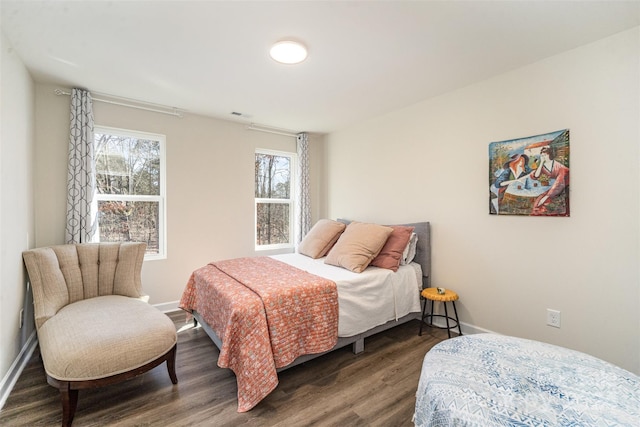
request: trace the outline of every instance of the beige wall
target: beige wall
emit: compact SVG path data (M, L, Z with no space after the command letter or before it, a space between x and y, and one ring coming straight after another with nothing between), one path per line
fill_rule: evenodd
M248 130L245 124L188 114L180 118L98 102L94 102L94 118L97 125L157 133L166 135L167 213L167 260L145 261L143 268L143 285L153 305L175 302L179 299L191 272L211 261L235 257L254 255L254 153L256 148L263 148L296 152L296 138ZM37 129L36 220L37 227L36 244L41 246L64 243L66 189L66 164L70 97L54 95L55 86L36 85ZM322 138L312 135L309 140L314 160L312 164L313 216L317 219L321 212L318 174L322 172L323 148Z
M434 282L460 292L460 315L468 328L484 329L556 343L587 352L640 373L640 252L639 47L640 30L636 29L349 128L326 137L311 136L312 166L313 218L344 217L383 222L432 221ZM214 259L253 255L253 150L258 147L293 151L293 138L248 131L239 123L189 115L181 119L126 108L95 103L96 124L165 134L167 138L168 212L168 259L145 263L142 277L153 304L176 302L191 271ZM0 375L4 376L24 343L29 328L18 329L18 312L24 305L26 280L19 253L28 247L63 243L69 98L53 95L54 86L34 85L21 61L13 55L2 35L2 60L0 166L0 226L2 247L0 269ZM572 182L570 218L497 217L488 215L487 154L490 142L564 129L571 129ZM553 329L545 325L546 307L562 311L562 329Z
M639 207L640 32L637 28L465 88L359 124L327 136L328 216L385 222L404 222L424 220L432 221L433 285L454 288L460 295L459 314L467 326L559 344L592 354L640 374ZM571 130L571 218L496 216L488 215L488 143L566 129ZM546 327L546 308L561 310L561 329Z
M34 331L31 301L26 290L26 275L23 265L21 253L32 245L34 234L33 197L34 103L34 84L22 61L16 56L4 34L0 33L1 70L0 103L0 299L0 396L1 399L14 377L10 369L29 337ZM19 314L21 309L25 309L25 323L21 329L19 323Z

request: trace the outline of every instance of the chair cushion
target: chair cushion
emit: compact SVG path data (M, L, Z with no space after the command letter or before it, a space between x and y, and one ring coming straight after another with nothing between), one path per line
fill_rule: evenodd
M152 306L138 299L115 295L109 295L82 300L66 306L42 325L38 331L40 350L47 374L54 378L64 381L83 381L102 378L128 371L144 365L156 359L168 351L176 344L177 335L174 323L164 314Z

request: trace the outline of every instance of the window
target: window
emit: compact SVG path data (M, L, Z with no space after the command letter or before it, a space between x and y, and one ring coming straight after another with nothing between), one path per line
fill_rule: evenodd
M255 189L256 249L276 249L293 247L294 202L293 179L294 164L296 155L292 153L279 152L263 150L257 150L255 156Z
M94 240L100 242L124 242L131 241L147 243L146 259L166 258L165 227L165 168L164 164L165 136L126 130L101 127L95 127L94 132L96 184L96 191L94 207L97 211L97 228Z

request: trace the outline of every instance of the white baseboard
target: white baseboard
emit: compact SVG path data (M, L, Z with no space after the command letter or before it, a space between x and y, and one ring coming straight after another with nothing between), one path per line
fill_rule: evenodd
M165 313L179 310L179 302L177 299L176 301L172 301L164 303L156 304L152 305L155 307L161 311L161 312Z
M488 333L497 334L496 332L474 325L464 322L460 322L461 330L464 335L470 335L482 333ZM446 323L444 319L440 318L434 318L433 325L442 328L446 328ZM457 327L451 330L457 333Z
M463 334L469 335L482 333L486 333L497 334L496 332L474 325L465 323L466 322L461 322L461 327Z
M9 395L31 357L37 345L37 336L36 331L33 331L27 340L17 357L12 364L7 373L0 383L0 410L3 407Z

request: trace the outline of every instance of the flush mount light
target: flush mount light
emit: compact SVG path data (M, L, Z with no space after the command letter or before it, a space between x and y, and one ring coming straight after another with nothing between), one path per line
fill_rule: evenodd
M273 45L270 51L270 56L276 61L285 64L296 64L305 60L307 56L307 51L305 46L298 42L292 41L280 41Z

